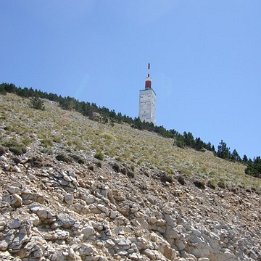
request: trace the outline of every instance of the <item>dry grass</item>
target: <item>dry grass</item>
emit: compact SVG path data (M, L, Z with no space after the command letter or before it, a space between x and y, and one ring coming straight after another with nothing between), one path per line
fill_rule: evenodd
M45 111L34 110L28 106L28 100L9 94L5 96L0 96L1 101L0 106L0 117L1 121L0 125L5 125L5 130L0 133L1 143L8 139L17 139L26 141L26 146L29 146L40 139L43 147L51 149L58 144L65 148L86 154L90 154L94 155L97 151L107 156L115 158L123 162L149 167L153 166L170 174L178 171L186 176L197 176L202 179L209 180L217 185L220 181L230 186L243 186L247 188L261 189L261 180L244 174L244 165L223 160L214 156L211 152L199 152L192 149L183 149L173 146L173 140L164 138L153 133L133 129L126 125L122 125L116 124L113 126L92 121L76 112L66 111L62 110L54 103L47 101L45 103Z

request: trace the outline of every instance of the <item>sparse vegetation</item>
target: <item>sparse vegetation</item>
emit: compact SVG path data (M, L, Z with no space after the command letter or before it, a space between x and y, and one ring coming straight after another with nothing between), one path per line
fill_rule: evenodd
M84 164L85 162L83 158L78 155L74 154L71 154L70 157L76 162L80 164Z
M205 185L204 181L198 180L196 180L193 182L195 186L201 189L205 189Z
M35 109L41 110L45 110L44 103L38 96L34 96L36 97L32 97L30 100L30 106Z
M13 139L11 140L10 140L4 143L5 148L6 147L12 152L16 155L21 155L25 153L26 151L26 146L25 148L24 144L18 142L17 140Z
M67 163L71 163L72 161L72 159L66 155L64 154L58 154L56 157L56 158L58 161L62 161Z
M101 151L97 151L94 156L95 158L99 160L103 160L104 159L104 155Z
M134 128L130 128L129 124L119 124L116 122L112 125L99 122L95 122L80 114L74 111L65 111L58 107L56 103L45 101L45 111L39 112L27 106L29 101L8 92L1 103L1 111L5 112L3 122L5 128L0 133L1 140L0 145L5 147L4 143L11 139L15 140L25 148L30 146L35 142L42 147L45 153L57 155L60 153L66 154L71 161L75 161L71 155L82 155L84 160L85 155L93 155L94 151L102 155L101 159L104 160L105 156L109 156L120 163L120 172L125 172L127 176L127 171L123 164L127 163L129 167L133 165L143 168L155 168L171 176L172 172L180 174L186 180L198 177L204 180L212 180L217 187L220 179L225 186L230 183L248 188L253 188L260 191L261 184L261 180L244 173L249 160L243 157L243 163L231 160L224 160L214 155L212 151L207 150L203 153L189 147L180 148L173 145L173 137L167 138L161 136L154 132L148 131L140 131Z
M6 149L4 147L0 146L0 156L4 155L6 151Z
M208 180L206 185L210 188L212 189L216 189L216 186L214 181L212 180Z

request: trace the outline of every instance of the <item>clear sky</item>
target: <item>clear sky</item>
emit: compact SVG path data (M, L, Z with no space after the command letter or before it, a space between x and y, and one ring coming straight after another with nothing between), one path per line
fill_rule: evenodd
M241 155L246 154L251 157L261 155L261 123L260 119L261 75L261 0L101 0L0 0L0 82L12 82L19 86L31 87L95 103L133 117L138 115L138 95L144 84L147 63L151 62L151 72L153 88L157 94L157 124L180 132L189 131L206 142L211 141L216 147L222 138L233 151L234 147Z

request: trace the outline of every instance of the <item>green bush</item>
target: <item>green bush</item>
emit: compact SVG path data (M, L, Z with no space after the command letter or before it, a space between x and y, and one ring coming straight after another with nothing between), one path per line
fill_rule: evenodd
M42 139L41 141L41 145L45 148L49 148L53 146L53 141L49 139Z
M172 183L173 179L172 180L172 176L168 175L167 173L163 172L164 173L160 173L160 178L161 182L166 183L167 182Z
M200 180L196 180L192 183L194 183L194 185L200 189L205 189L205 183L202 181Z
M224 180L220 180L217 184L218 187L224 189L226 188L226 185Z
M64 154L58 154L56 157L56 158L58 161L62 161L67 163L71 163L72 162L71 158Z
M76 162L80 164L84 164L85 162L83 158L78 155L74 154L71 154L70 157Z
M97 151L95 155L94 156L95 158L99 160L103 160L104 158L104 156L102 152L101 151Z
M25 153L26 153L26 147L22 144L15 140L10 140L6 142L3 145L6 147L12 152L16 155L21 155Z
M212 189L215 189L216 187L216 186L213 180L208 180L206 185L208 185L206 186Z
M30 106L35 109L40 110L45 110L44 103L40 98L36 96L36 97L31 98L30 102Z

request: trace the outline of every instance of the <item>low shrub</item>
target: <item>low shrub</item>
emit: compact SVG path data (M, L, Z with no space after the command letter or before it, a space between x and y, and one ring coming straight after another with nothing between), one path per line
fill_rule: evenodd
M71 163L72 162L71 158L64 154L58 154L56 157L57 160L60 161L68 163Z
M95 155L94 156L95 158L99 160L103 160L104 158L104 156L102 152L101 151L97 151Z
M44 102L38 97L37 96L32 98L31 98L30 102L29 106L30 104L30 108L31 107L38 110L45 110Z
M112 169L116 172L119 173L120 171L120 167L115 161L112 165Z
M83 158L78 155L74 154L71 154L70 157L76 162L80 164L84 164L85 162Z
M216 187L216 186L213 180L208 180L206 185L208 185L206 186L212 189L215 189Z
M21 146L17 146L13 147L9 147L9 150L16 155L21 155L25 153L26 153L26 148L25 148Z
M4 155L6 153L6 149L4 147L0 146L0 156Z
M194 185L200 189L205 189L205 183L202 181L200 180L196 180L192 183L194 183Z
M49 148L53 146L53 144L52 140L48 139L42 139L41 141L41 145L45 148Z
M44 166L45 165L42 159L43 158L37 157L31 157L33 158L29 158L27 161L27 163L29 163L32 167L36 167L39 168Z
M220 180L217 184L218 187L224 189L226 188L225 181L224 180Z
M129 169L127 171L127 176L130 178L134 178L135 176L134 171L133 171Z
M21 155L25 153L26 153L26 148L22 143L21 145L18 141L14 140L9 140L8 142L4 143L4 146L8 148L10 151L16 155Z
M181 185L185 185L186 183L184 177L182 175L178 175L180 176L177 176L177 180Z
M160 176L160 178L161 182L165 182L163 183L167 182L172 183L173 179L172 181L172 176L169 175L165 173L161 173Z

